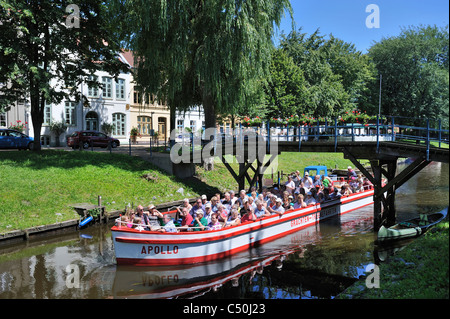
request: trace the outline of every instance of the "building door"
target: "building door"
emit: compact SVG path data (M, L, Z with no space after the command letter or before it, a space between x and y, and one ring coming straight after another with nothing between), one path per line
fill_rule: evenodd
M166 118L160 117L158 119L158 139L163 141L166 140Z
M86 130L96 130L96 132L99 128L98 127L98 116L96 112L91 111L86 114Z

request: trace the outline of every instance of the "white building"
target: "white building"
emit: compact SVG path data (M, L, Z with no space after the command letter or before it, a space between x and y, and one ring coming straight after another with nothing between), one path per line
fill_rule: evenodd
M74 99L67 99L58 104L49 103L45 105L44 115L44 119L41 131L41 142L43 146L51 145L55 145L56 141L56 137L50 131L49 126L53 121L63 122L67 125L67 131L59 137L61 146L66 146L66 137L75 131L82 130L97 130L101 131L102 124L107 123L115 124L112 136L119 139L122 143L127 144L129 140L130 124L130 118L128 110L133 94L131 85L132 77L131 73L121 73L116 81L110 74L103 71L98 71L91 77L96 77L96 80L102 83L102 88L93 88L84 83L79 87L79 92L87 97L89 101L89 107L83 106L82 101L76 103ZM23 103L17 103L8 112L0 114L0 127L9 127L11 123L15 124L17 120L28 123L24 133L30 136L34 135L32 126L30 105L27 100ZM128 65L127 60L119 53L120 60ZM52 85L57 85L57 83L52 83Z
M205 124L205 115L202 106L193 106L190 110L186 112L182 112L178 111L176 113L176 122L175 120L177 131L177 136L184 134L188 136L190 132L196 133L200 133Z

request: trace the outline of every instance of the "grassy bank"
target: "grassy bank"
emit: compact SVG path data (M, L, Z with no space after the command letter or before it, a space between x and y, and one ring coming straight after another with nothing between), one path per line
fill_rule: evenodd
M365 280L358 281L339 296L340 299L449 299L449 223L447 217L447 221L442 222L422 236L415 240L401 251L388 259L388 261L380 264L379 268L380 280L380 288L367 289L365 285Z
M143 204L168 202L186 197L186 193L196 194L189 186L158 170L149 163L138 158L125 155L90 152L71 152L46 150L39 153L14 151L8 152L0 152L0 232L63 221L79 217L69 205L84 202L97 204L97 196L101 194L103 203L107 210L124 209L127 204ZM148 181L140 177L148 173L155 177L157 181ZM184 196L176 192L180 187L184 188Z
M102 201L107 210L123 209L129 203L135 206L139 204L143 205L164 203L189 197L194 197L207 193L237 189L237 185L233 178L222 163L216 161L214 171L206 171L201 167L197 167L197 179L180 180L161 171L146 161L139 158L126 155L94 152L73 152L49 150L44 150L38 153L31 152L5 151L0 152L0 232L22 229L29 227L54 223L79 217L69 205L83 202L97 204L97 196L102 196ZM339 153L283 153L279 156L278 169L288 173L298 169L302 171L305 166L320 163L332 167L346 167L349 162ZM140 177L145 174L149 174L155 177L157 181L149 181ZM238 164L234 162L233 167L237 172ZM183 187L184 193L176 192Z

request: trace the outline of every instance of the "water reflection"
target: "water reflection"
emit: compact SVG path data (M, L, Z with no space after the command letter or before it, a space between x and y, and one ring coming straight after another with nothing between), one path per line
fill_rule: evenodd
M364 274L365 267L375 261L386 259L389 252L380 250L373 244L376 236L372 230L373 218L373 207L369 206L327 221L222 260L193 266L149 268L116 267L110 226L97 225L79 232L70 232L24 242L0 246L0 298L205 298L332 298ZM448 164L430 164L422 172L400 188L397 194L397 206L398 219L403 220L422 211L437 212L448 205ZM79 288L68 288L67 281L71 274L66 268L73 264L79 271Z

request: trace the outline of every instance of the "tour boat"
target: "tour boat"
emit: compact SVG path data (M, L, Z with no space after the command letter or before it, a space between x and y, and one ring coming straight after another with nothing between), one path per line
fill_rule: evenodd
M172 233L138 230L122 226L118 223L111 228L117 264L122 265L146 266L169 265L191 264L210 261L226 257L236 253L264 243L313 225L325 219L344 214L357 209L373 204L374 189L345 196L324 203L287 211L281 216L276 214L253 221L241 223L240 225L215 230L183 232ZM165 214L174 214L176 211L170 211Z

